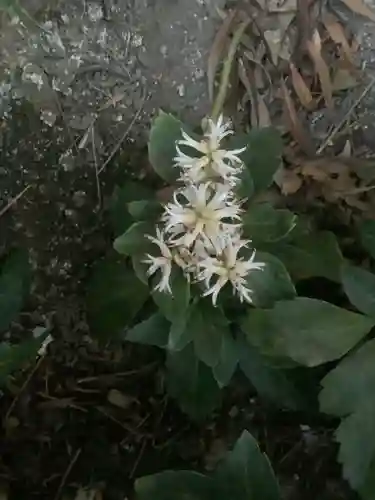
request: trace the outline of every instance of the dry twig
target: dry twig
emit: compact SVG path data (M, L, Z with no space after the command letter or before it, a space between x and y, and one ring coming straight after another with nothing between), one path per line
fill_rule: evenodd
M332 131L318 149L316 153L318 155L320 155L332 141L333 139L340 130L356 108L368 93L371 90L375 83L375 78L372 78L361 94L358 98L353 104L343 118L339 123Z
M31 186L32 185L27 185L22 191L8 202L0 211L0 217L4 215L23 195L28 191Z

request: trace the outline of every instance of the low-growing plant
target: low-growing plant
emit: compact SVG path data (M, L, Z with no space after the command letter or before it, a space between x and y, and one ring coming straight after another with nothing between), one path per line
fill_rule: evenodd
M363 340L374 324L373 318L313 297L297 296L296 284L312 277L324 278L321 283L340 283L344 261L334 233L315 229L311 221L271 202L266 192L281 164L282 142L278 132L270 127L236 135L224 119L206 120L201 130L192 130L172 115L161 112L151 127L149 143L149 160L156 173L170 186L161 191L169 197L163 204L155 191L135 181L117 189L113 208L116 236L113 247L124 259L111 255L97 267L89 292L89 316L97 335L157 346L166 351L166 386L169 394L177 400L182 410L194 418L203 418L220 403L220 389L228 385L236 369L241 369L260 394L282 407L315 411L317 407L318 380L315 373L306 369L340 359ZM313 390L307 390L306 381Z
M225 500L250 500L260 498L268 500L277 500L281 498L277 481L267 458L260 450L255 439L245 430L242 435L237 441L234 447L218 465L213 473L206 475L190 471L166 471L155 475L139 478L135 484L135 489L138 500L173 500L177 498L193 498L197 500L207 500L217 498Z

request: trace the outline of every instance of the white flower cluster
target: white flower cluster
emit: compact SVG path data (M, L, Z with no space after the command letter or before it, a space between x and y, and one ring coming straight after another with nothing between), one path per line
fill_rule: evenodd
M149 254L144 262L150 265L148 272L149 277L160 269L162 278L155 288L159 291L172 293L170 282L173 264L180 266L187 277L203 284L204 296L212 295L212 304L216 305L219 292L229 282L241 301L245 300L251 303L251 291L247 285L247 276L252 270L264 268L264 263L255 262L255 251L249 253L248 246L250 242L241 238L242 229L241 220L241 203L236 197L233 189L237 184L243 165L239 155L245 148L232 150L220 149L221 141L232 133L230 122L225 122L221 116L216 122L208 120L205 135L199 142L182 131L183 139L178 141L176 145L177 154L174 165L181 170L180 181L183 185L174 192L173 200L165 206L161 222L164 228L156 227L156 236L146 236L150 241L159 247L161 255L155 257ZM247 253L247 258L242 254Z

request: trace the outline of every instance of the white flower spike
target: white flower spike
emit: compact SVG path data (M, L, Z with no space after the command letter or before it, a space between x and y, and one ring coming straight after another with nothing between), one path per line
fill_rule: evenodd
M209 256L200 262L201 271L197 278L203 280L207 289L203 296L212 295L212 303L216 305L219 292L228 281L232 284L234 292L238 294L241 302L244 300L251 303L251 290L247 287L246 278L251 271L256 270L262 270L265 263L255 262L255 250L252 254L248 261L238 256L239 251L247 246L248 241L237 238L231 238L227 243L220 256ZM211 280L217 276L217 281L211 286Z
M236 199L233 187L237 182L243 165L239 155L245 149L228 150L221 148L221 141L232 133L231 124L221 116L217 121L209 120L202 140L196 140L182 130L183 139L176 143L175 165L181 169L180 181L185 184L174 192L173 200L165 206L161 220L164 229L156 228L156 237L146 237L160 248L161 255L157 257L148 254L145 263L149 264L148 275L161 271L161 278L155 289L159 291L172 293L170 282L173 265L180 266L187 280L202 281L204 288L203 296L211 295L213 306L217 304L218 296L222 288L229 282L241 301L251 302L251 291L248 285L247 278L250 272L263 269L265 263L255 262L255 250L249 259L239 255L241 250L247 248L248 241L241 239L242 227L241 221L242 201ZM195 156L189 156L189 148L195 152Z

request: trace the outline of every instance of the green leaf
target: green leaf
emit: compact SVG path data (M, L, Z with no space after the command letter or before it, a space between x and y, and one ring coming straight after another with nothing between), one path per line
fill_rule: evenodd
M209 500L213 486L211 478L198 473L190 471L166 471L155 475L143 477L136 480L135 485L136 496L138 500L175 500L179 499L190 500Z
M342 279L344 290L350 301L358 310L366 314L375 318L375 275L361 268L349 265L343 266L342 275Z
M320 394L320 407L323 412L337 416L345 417L336 431L336 439L340 443L339 460L343 465L344 476L355 489L359 490L363 499L370 500L374 499L375 447L375 395L374 391L375 377L375 338L364 344L355 352L346 358L322 380L323 389Z
M267 457L261 452L255 439L245 430L236 443L233 449L219 465L215 472L209 477L195 472L185 471L167 471L138 479L135 483L136 496L138 500L221 500L280 500L280 496L278 484Z
M256 252L256 261L265 263L265 267L260 270L254 270L250 272L247 278L247 284L252 293L252 298L253 302L256 307L271 307L276 301L290 299L296 295L296 291L292 281L285 267L282 262L272 255L264 252Z
M250 199L254 194L254 186L252 178L250 172L247 168L244 168L240 174L238 183L235 188L235 193L238 199Z
M300 410L306 406L306 400L295 385L288 372L274 367L266 357L262 355L241 336L237 339L238 345L238 351L240 354L240 368L256 390L260 396L271 402L281 408L288 408L294 410Z
M192 418L199 421L209 415L218 404L220 400L220 390L212 374L212 371L196 357L192 343L180 351L168 351L166 363L167 369L167 387L169 395L176 399L179 404L180 408Z
M147 222L136 222L129 227L126 232L116 238L113 244L114 249L120 254L130 256L141 254L145 254L148 248L150 248L151 242L144 236L154 234L154 224Z
M162 210L161 204L159 202L152 200L135 200L137 201L132 201L127 205L129 213L134 219L139 220L155 221L161 214Z
M273 356L288 356L295 361L303 365L312 367L340 358L356 345L371 329L374 324L374 320L362 315L345 310L326 302L308 298L300 297L290 301L280 301L270 310L252 309L248 314L241 326L251 344L257 346L264 355Z
M178 269L172 271L172 274L170 282L172 293L161 292L153 290L152 295L154 301L164 316L171 322L179 321L187 315L190 298L190 284L182 272Z
M105 339L112 338L116 338L121 331L131 323L144 304L148 297L148 289L144 284L139 281L131 267L122 259L115 255L111 254L98 264L94 270L88 286L87 301L88 316L90 325L95 334Z
M342 421L336 432L336 439L340 443L339 460L343 465L344 478L348 480L351 485L355 490L365 486L367 481L371 480L370 473L375 463L375 405L373 400L365 403L354 413Z
M255 439L245 430L238 440L234 448L217 468L213 476L214 481L218 492L217 498L222 498L226 500L281 500L278 484L267 457L261 452Z
M366 220L362 221L359 227L361 242L363 246L371 256L375 259L375 220Z
M135 274L141 282L147 286L148 286L148 282L149 278L147 273L149 266L148 264L144 262L145 258L145 256L142 252L138 254L134 254L131 258L133 269L135 273Z
M252 241L257 248L258 243L267 242L274 242L279 241L288 236L296 226L297 222L297 216L288 210L284 209L276 209L269 203L260 203L251 205L243 217L243 226L244 236Z
M198 358L210 367L215 367L218 363L220 358L223 341L223 337L230 334L228 327L228 323L222 311L218 308L213 307L208 301L201 300L197 303L192 311L188 326L192 333L194 344L195 352Z
M116 236L125 232L131 225L134 221L133 218L129 212L129 203L141 200L153 200L154 196L153 192L142 183L128 180L122 187L116 186L112 198L110 209L110 217L113 229Z
M185 315L175 320L171 325L169 333L168 345L168 349L171 350L179 351L183 349L191 342L193 337L193 333L189 325L189 321L191 318L190 314L190 310L188 310Z
M176 141L182 138L181 132L183 125L179 120L170 114L160 111L158 116L154 121L150 133L148 148L149 160L157 174L169 183L173 183L179 177L179 169L174 166L174 159L176 155Z
M19 250L11 253L4 263L0 271L0 332L7 330L11 322L16 319L21 310L25 296L30 285L30 269L27 252Z
M261 129L252 129L249 134L247 140L247 149L242 155L242 159L250 172L254 187L255 194L267 189L272 184L274 176L281 164L281 158L283 147L283 143L279 132L273 128L265 128Z
M364 482L358 490L358 492L362 500L375 500L375 458L374 456L368 471Z
M228 334L224 335L223 336L220 355L218 363L213 367L213 373L214 377L218 384L220 388L227 386L230 382L233 375L236 369L239 359L239 354L238 347L236 343L228 330Z
M345 416L352 412L354 412L365 402L370 399L375 406L375 395L374 391L375 383L375 339L367 342L355 352L346 358L322 380L323 389L320 394L320 403L321 411L337 416Z
M137 324L126 332L124 339L128 341L143 344L157 346L163 348L167 347L170 324L161 314L157 313L147 319Z
M6 384L8 376L14 372L22 368L27 364L35 360L39 350L43 342L49 334L48 330L37 338L33 338L22 342L21 344L15 345L11 345L5 342L0 344L0 386L4 386Z
M280 243L272 246L272 253L276 255L284 264L294 279L305 279L313 277L323 277L335 281L340 281L341 275L341 266L343 259L336 238L333 233L326 231L321 232L302 237L290 243Z

